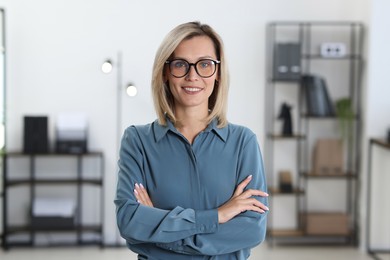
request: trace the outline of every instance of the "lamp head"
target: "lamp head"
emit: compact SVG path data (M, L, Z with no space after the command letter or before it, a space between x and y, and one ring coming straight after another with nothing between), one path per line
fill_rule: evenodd
M102 72L107 74L111 72L113 68L113 64L112 64L111 60L107 59L109 60L107 60L103 63L101 67L102 71Z
M133 97L137 95L137 88L133 83L129 83L126 88L126 92L128 96Z

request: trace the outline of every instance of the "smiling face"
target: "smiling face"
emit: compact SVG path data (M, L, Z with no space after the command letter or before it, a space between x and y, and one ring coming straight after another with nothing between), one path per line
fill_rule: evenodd
M217 70L211 77L203 78L197 74L194 66L190 66L189 72L183 77L179 78L172 76L169 70L169 66L167 64L165 76L168 82L170 90L174 99L175 112L181 109L185 110L188 108L196 108L204 112L208 112L208 100L214 89L214 84L218 74L218 65ZM171 60L178 59L183 59L190 63L195 63L200 60L207 59L217 60L214 45L211 39L205 36L197 36L181 42L173 53Z

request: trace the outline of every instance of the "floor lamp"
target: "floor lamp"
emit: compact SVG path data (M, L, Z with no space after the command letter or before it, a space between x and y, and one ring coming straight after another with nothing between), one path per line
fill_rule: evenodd
M116 143L116 153L118 153L120 148L120 143L122 132L122 98L123 90L125 90L128 96L133 97L137 95L137 87L132 83L125 84L125 88L123 88L122 77L122 53L118 51L117 55L116 60L106 59L103 63L101 67L103 73L108 74L115 70L116 70L116 136L117 134ZM119 233L116 228L116 246L120 246L119 239Z

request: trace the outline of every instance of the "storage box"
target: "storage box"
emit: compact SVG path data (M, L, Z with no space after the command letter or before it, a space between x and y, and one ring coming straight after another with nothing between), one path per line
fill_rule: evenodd
M62 153L81 154L87 152L87 143L88 125L86 116L82 114L60 114L58 117L56 129L56 146L55 151L58 153Z
M349 216L344 213L308 213L303 215L304 221L306 224L306 235L349 235Z
M33 201L31 216L31 225L32 229L43 230L50 230L54 229L56 230L71 229L75 227L76 206L74 201L72 199L56 198L35 198Z
M290 81L296 81L300 80L301 74L301 45L298 43L279 43L274 46L274 53L273 76L273 80Z
M279 174L279 188L282 193L290 193L293 191L292 184L292 175L290 171L280 171Z
M343 155L343 144L341 139L319 139L316 143L314 150L313 159L313 174L343 174L343 166L344 162Z

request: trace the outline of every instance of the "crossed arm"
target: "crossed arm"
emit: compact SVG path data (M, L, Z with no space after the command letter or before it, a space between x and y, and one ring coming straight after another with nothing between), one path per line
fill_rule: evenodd
M269 195L262 191L254 189L249 189L244 191L245 187L249 184L252 179L252 175L250 175L238 185L232 197L224 204L218 208L218 223L222 224L227 222L239 214L248 210L260 213L260 214L264 213L269 210L268 207L253 197L254 196L259 196L266 197ZM139 203L146 206L153 207L153 203L148 195L147 191L142 184L135 183L134 195Z

